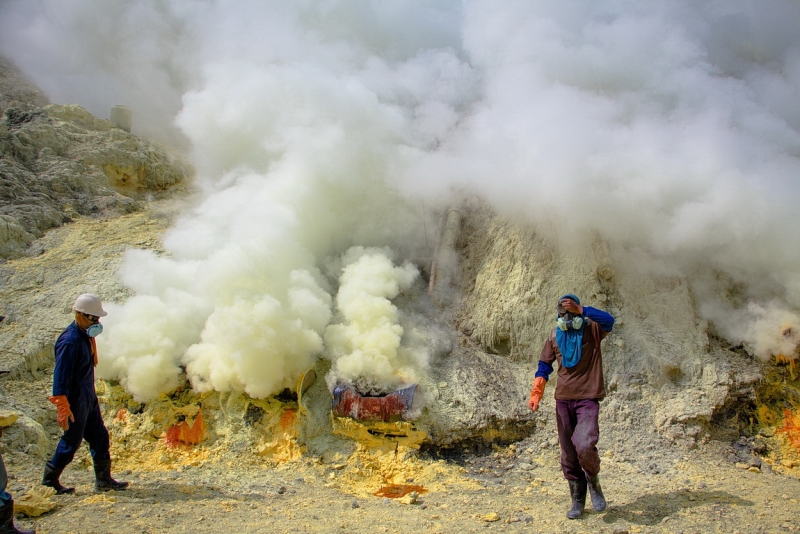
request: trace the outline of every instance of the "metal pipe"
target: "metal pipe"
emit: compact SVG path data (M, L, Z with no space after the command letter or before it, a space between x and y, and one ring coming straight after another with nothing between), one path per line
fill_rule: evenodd
M429 287L429 293L432 294L445 288L450 282L454 274L457 264L456 243L460 233L462 214L460 208L450 208L447 214L445 223L441 235L435 256L434 263L432 267L431 280Z
M128 107L121 105L117 105L111 108L110 121L114 123L119 128L129 133L131 132L132 122L132 112Z

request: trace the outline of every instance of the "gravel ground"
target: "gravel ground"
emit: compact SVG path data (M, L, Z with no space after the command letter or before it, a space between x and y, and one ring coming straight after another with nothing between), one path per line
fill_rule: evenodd
M557 444L543 449L531 439L485 452L467 451L441 459L434 453L426 452L414 461L442 466L435 490L394 498L371 495L381 488L358 483L358 468L311 458L270 466L256 456L232 454L189 467L142 472L127 468L117 472L117 478L132 482L129 491L94 494L87 461L75 461L62 476L62 481L78 487L75 495L52 496L55 508L34 520L18 516L17 526L33 526L41 533L281 532L527 532L573 532L756 533L800 531L800 480L786 475L746 470L724 458L729 448L715 441L693 451L666 449L657 456L664 469L641 468L638 461L601 449L604 459L601 480L610 505L602 514L589 510L579 520L567 520L564 515L569 506L567 486L560 473ZM38 483L39 465L30 466L24 454L12 453L6 459L11 476L9 487L17 496ZM427 482L412 479L407 482L425 487Z

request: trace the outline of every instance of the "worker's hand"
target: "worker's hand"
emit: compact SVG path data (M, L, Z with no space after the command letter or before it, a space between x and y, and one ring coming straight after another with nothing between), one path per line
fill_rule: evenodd
M57 419L58 424L65 432L69 427L69 423L75 420L70 408L66 395L50 396L49 401L56 405L58 410Z
M528 403L529 408L533 411L538 411L539 405L543 395L545 388L546 382L545 378L541 377L535 377L534 383Z
M559 302L560 306L564 308L566 311L576 315L582 315L583 309L581 305L576 303L573 299L569 298L565 298Z

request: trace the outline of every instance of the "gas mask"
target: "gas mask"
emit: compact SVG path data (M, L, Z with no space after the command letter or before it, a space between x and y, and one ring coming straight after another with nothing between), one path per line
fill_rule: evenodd
M565 312L565 313L557 318L557 324L560 330L567 331L571 329L576 330L580 330L584 324L584 320L580 315L576 316L569 312Z
M103 329L103 325L98 322L92 324L87 328L86 333L88 336L93 338L97 336L102 333Z

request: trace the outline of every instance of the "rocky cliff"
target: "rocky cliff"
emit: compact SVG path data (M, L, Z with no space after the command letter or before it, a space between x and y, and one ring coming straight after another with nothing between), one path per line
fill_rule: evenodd
M40 92L25 82L23 77L7 63L0 64L0 75L3 79L0 109L4 119L0 123L0 258L10 259L21 256L35 240L43 236L46 231L81 216L104 217L140 210L142 202L186 182L192 175L191 167L182 156L162 145L127 133L109 121L95 117L79 106L45 104Z
M549 416L527 410L526 401L542 342L553 325L553 301L566 290L580 294L586 303L609 310L617 319L615 330L603 346L609 394L602 409L604 439L622 454L652 464L641 451L661 442L690 447L716 437L730 439L754 433L757 424L781 424L780 403L796 397L797 380L790 367L760 361L717 336L713 327L698 317L688 283L678 277L640 272L619 260L619 256L598 238L584 250L561 250L536 227L501 216L478 198L452 199L462 212L459 236L453 247L456 256L443 295L426 304L428 278L397 301L399 308L425 314L450 332L448 341L439 347L417 394L426 406L415 420L414 447L452 448L467 444L506 443L536 435ZM52 370L52 340L69 320L69 307L76 294L85 291L100 292L107 301L122 302L132 294L120 281L118 270L127 249L140 248L163 252L159 241L173 214L185 204L185 184L192 170L182 157L162 145L130 134L76 106L46 104L35 89L5 92L0 138L1 217L0 252L7 261L0 266L0 310L10 318L0 331L3 367L12 370L13 381L5 382L4 406L20 412L19 432L8 432L13 447L43 457L48 453L44 429L53 432L53 419L44 401ZM151 404L136 403L116 382L104 389L109 416L125 408L126 451L139 442L137 454L202 405L207 432L205 444L222 452L256 442L260 451L283 450L268 441L281 418L269 422L268 414L284 409L279 401L216 393L199 395L182 389ZM331 427L330 393L319 379L298 408L306 414L302 428L290 436L318 455L344 446L331 436L398 438L397 428L383 431ZM320 359L316 375L324 374L331 363ZM38 392L35 402L21 390L31 386ZM770 396L762 382L770 375ZM545 395L545 407L553 403L550 393ZM5 67L5 88L11 83Z

